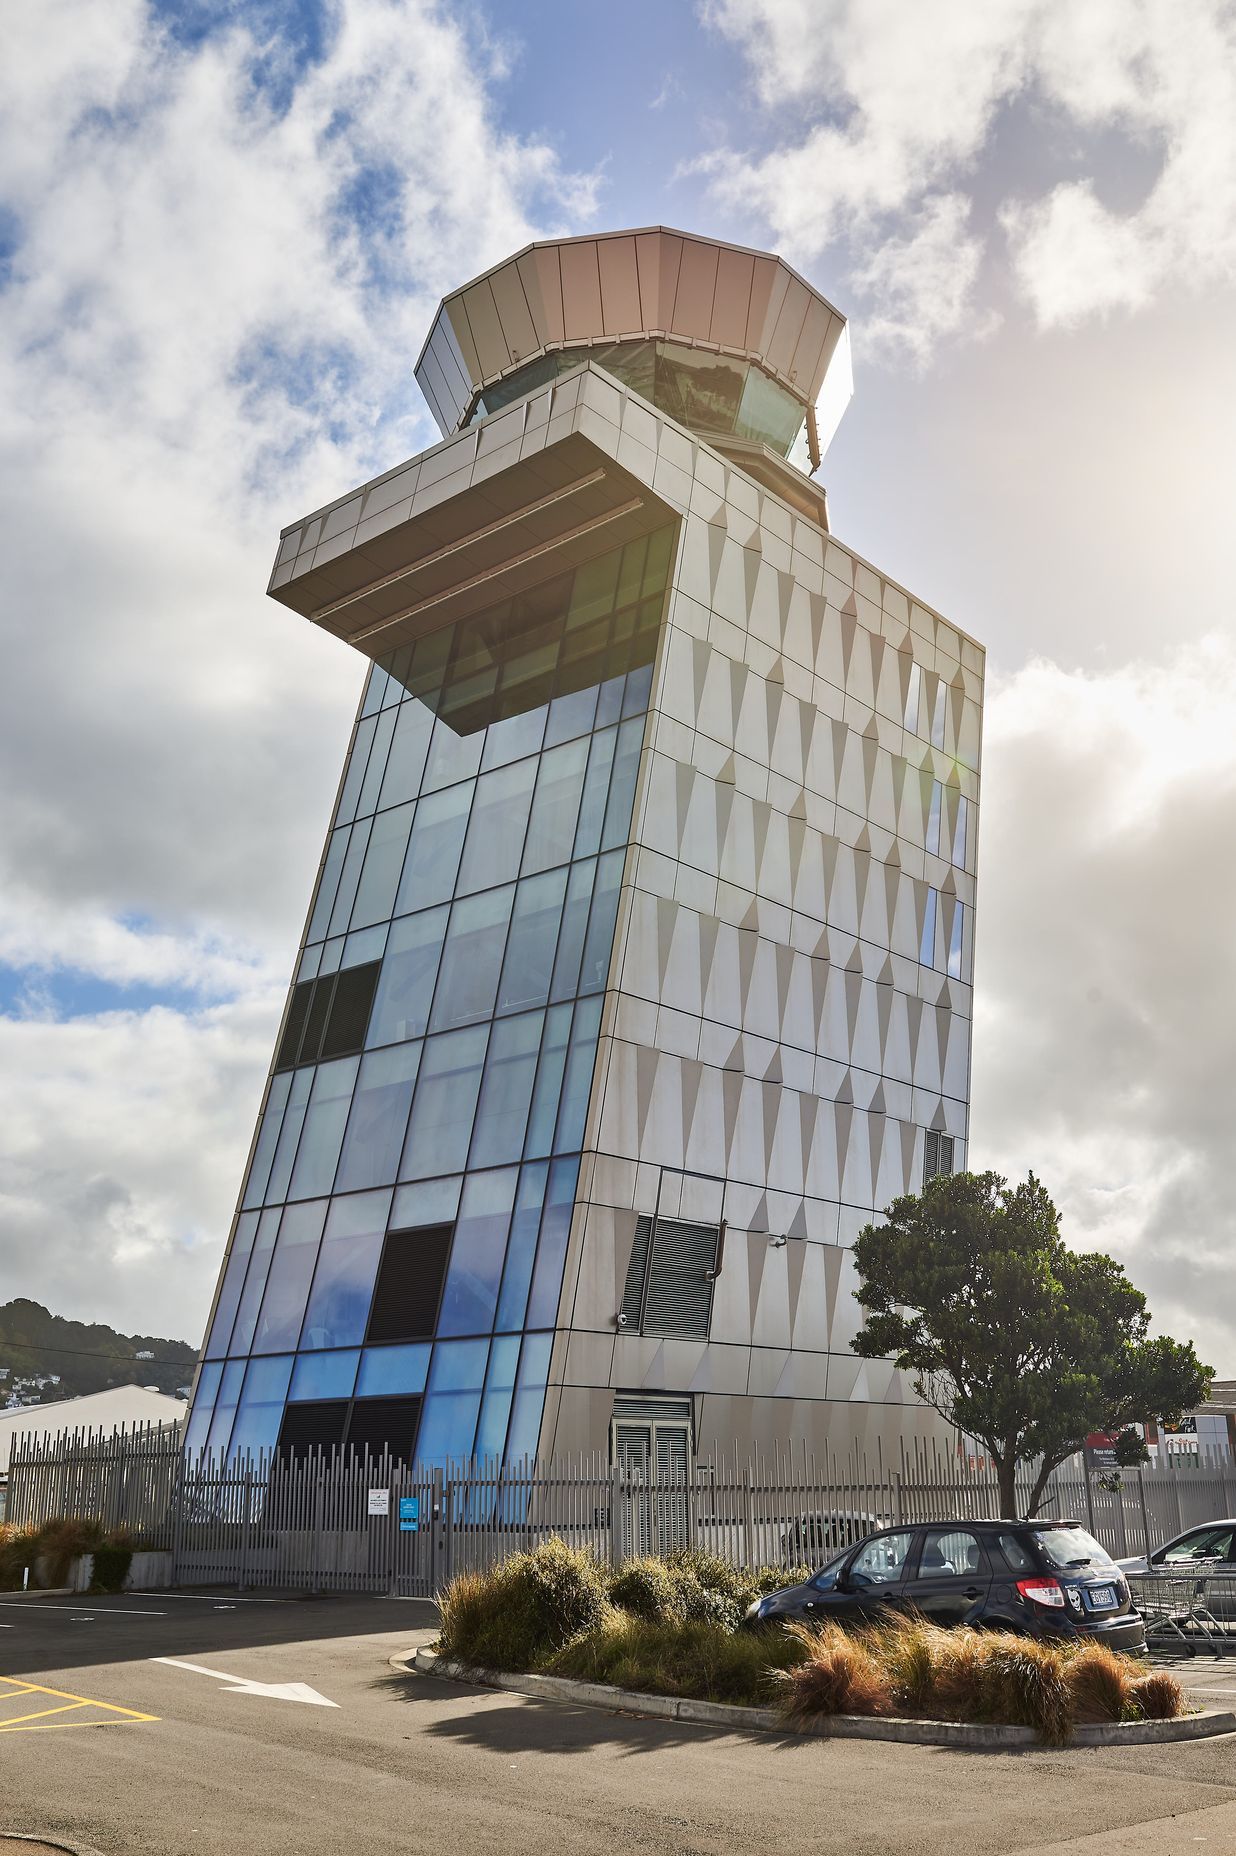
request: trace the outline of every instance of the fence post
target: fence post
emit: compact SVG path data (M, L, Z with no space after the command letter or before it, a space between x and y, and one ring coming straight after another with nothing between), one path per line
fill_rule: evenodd
M431 1520L432 1534L431 1557L431 1592L436 1593L444 1583L445 1557L445 1512L444 1503L445 1489L443 1471L439 1466L432 1470Z
M243 1501L244 1507L238 1585L240 1591L247 1590L247 1574L250 1549L252 1473L251 1461L247 1456L243 1482Z
M610 1528L610 1565L616 1569L620 1564L622 1557L622 1541L625 1530L620 1523L620 1503L623 1498L622 1469L618 1461L611 1464L610 1477L610 1502L609 1506Z
M744 1516L745 1537L743 1562L745 1566L754 1567L757 1563L755 1543L755 1506L751 1467L749 1463L743 1472Z

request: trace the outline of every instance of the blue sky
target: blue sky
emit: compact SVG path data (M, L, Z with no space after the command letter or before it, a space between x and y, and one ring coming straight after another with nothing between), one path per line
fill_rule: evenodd
M1236 646L1228 565L1236 371L1236 26L1230 1L1072 0L703 0L604 8L354 0L319 5L43 0L10 22L0 83L0 494L8 592L0 623L0 1290L196 1339L210 1297L363 666L262 596L280 526L434 440L410 372L439 295L537 235L662 222L780 250L851 317L857 392L821 471L839 536L988 645L974 1086L974 1160L1014 1173L1033 1163L1060 1198L1071 1235L1122 1255L1168 1324L1229 1366L1236 1324L1212 1287L1235 1236L1227 1178L1236 990L1222 933L1233 912L1225 847L1236 831Z

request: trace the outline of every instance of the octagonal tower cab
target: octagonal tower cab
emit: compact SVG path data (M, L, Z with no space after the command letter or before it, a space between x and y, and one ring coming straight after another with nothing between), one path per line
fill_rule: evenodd
M965 1163L982 649L836 541L812 471L851 391L845 319L776 257L656 229L533 245L443 301L416 370L444 441L284 530L269 588L271 596L371 659L205 1343L188 1437L191 1449L382 1448L420 1464L606 1452L631 1465L785 1446L888 1448L935 1425L890 1366L856 1359L851 1243L862 1223L929 1173Z

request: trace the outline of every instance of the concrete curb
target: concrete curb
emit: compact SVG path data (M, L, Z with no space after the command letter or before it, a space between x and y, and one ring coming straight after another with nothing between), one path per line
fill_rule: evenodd
M431 1649L423 1648L389 1658L392 1669L494 1688L538 1698L663 1719L752 1731L983 1749L1035 1748L1044 1745L1035 1731L1029 1727L839 1715L808 1729L789 1726L775 1710L637 1693L611 1686L548 1676L480 1670L449 1661ZM1161 1744L1236 1733L1236 1711L1208 1711L1176 1720L1078 1726L1068 1746L1075 1747Z

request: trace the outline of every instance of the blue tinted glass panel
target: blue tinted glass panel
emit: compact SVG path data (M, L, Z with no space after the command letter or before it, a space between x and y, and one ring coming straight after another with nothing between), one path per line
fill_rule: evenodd
M482 775L477 780L457 886L460 895L510 882L518 874L537 769L536 759L527 759Z
M453 904L430 1021L431 1030L440 1031L492 1016L514 897L513 885L466 898Z
M433 1178L447 1171L462 1171L466 1161L489 1030L488 1025L428 1039L425 1045L400 1174L403 1179Z
M475 1445L475 1454L480 1461L502 1457L504 1449L519 1353L519 1339L513 1336L506 1339L496 1339L491 1346L484 1393Z
M259 1221L258 1213L243 1213L238 1219L225 1276L213 1319L208 1343L205 1350L207 1357L221 1358L227 1355L229 1342Z
M392 925L366 1039L370 1047L421 1037L426 1029L450 910L445 905L403 918Z
M442 1224L453 1223L457 1213L463 1181L461 1174L449 1178L429 1180L400 1186L396 1189L390 1223L391 1230L403 1230Z
M276 1075L272 1080L265 1110L263 1114L242 1204L246 1210L263 1205L291 1082L291 1073L285 1071Z
M367 1189L393 1183L397 1176L422 1046L414 1042L371 1052L362 1060L336 1177L335 1192Z
M552 1327L557 1318L566 1251L578 1174L578 1159L554 1162L551 1169L531 1293L526 1318L529 1326Z
M262 1300L281 1213L279 1208L271 1208L261 1214L230 1343L232 1353L247 1353L251 1345Z
M943 789L939 781L933 779L931 783L930 801L925 838L925 848L930 853L939 854L941 841L941 809L943 797Z
M424 1390L431 1349L428 1342L411 1344L369 1348L364 1351L356 1392L357 1397L416 1395Z
M503 1165L518 1160L522 1152L536 1071L543 1024L542 1013L532 1013L498 1021L491 1031L483 1083L478 1106L469 1165L478 1168Z
M585 993L604 989L611 959L622 874L625 861L625 849L604 854L597 862L591 912L578 981L579 991Z
M186 1429L185 1446L187 1453L195 1453L204 1447L208 1433L216 1396L223 1368L221 1362L213 1361L203 1365L198 1375L194 1396L192 1412Z
M555 1144L556 1151L572 1151L582 1146L586 1115L595 1066L595 1055L602 1000L597 996L580 1001L575 1010Z
M286 1197L315 1074L313 1068L303 1068L292 1073L288 1104L285 1112L266 1190L266 1203L277 1204Z
M251 1350L255 1353L274 1353L297 1345L327 1208L325 1199L286 1207L281 1220Z
M542 1044L525 1143L525 1153L529 1158L547 1156L552 1149L567 1053L572 1009L569 1004L554 1006L546 1013Z
M396 915L415 912L450 899L454 892L472 797L472 784L466 784L422 798L417 805L407 856L395 908Z
M518 1174L514 1167L497 1171L474 1173L466 1179L456 1224L437 1330L442 1335L487 1333L492 1328Z
M422 1465L442 1467L452 1461L466 1460L472 1455L489 1345L488 1340L437 1342L434 1347L427 1392L420 1422L416 1454Z
M532 1274L548 1171L544 1162L525 1165L522 1171L507 1244L507 1252L494 1329L507 1332L522 1329Z
M308 1353L299 1356L293 1372L289 1396L289 1401L348 1398L352 1395L360 1356L358 1348L336 1352Z
M587 930L593 884L597 869L596 859L571 865L550 995L556 1001L574 996L578 986L584 942Z
M568 862L572 855L589 747L588 739L584 737L545 752L541 758L537 775L535 798L529 822L522 867L526 874L549 869Z
M421 791L429 793L472 778L478 771L485 738L483 730L466 736L457 734L450 724L440 718L435 723Z
M602 849L610 849L626 841L629 835L635 785L646 722L642 716L623 722L620 727L601 842Z
M362 787L372 745L377 718L375 713L361 721L357 728L353 746L342 788L336 816L337 824L349 823L355 818L357 801Z
M324 938L334 905L350 832L349 827L345 826L332 832L306 937L309 943L316 943Z
M227 1449L247 1362L241 1358L228 1361L224 1367L219 1388L216 1396L212 1419L205 1447L211 1454L220 1455Z
M527 1334L524 1340L508 1435L507 1456L512 1463L537 1456L552 1342L552 1334Z
M573 853L576 859L592 856L599 850L604 822L617 739L617 730L608 728L590 738L589 758Z
M548 998L568 873L565 867L522 880L517 889L497 999L498 1013L513 1012L544 1004Z
M363 817L376 811L378 798L384 774L398 710L388 708L378 718L366 773L357 804L357 817Z
M963 974L963 952L964 906L955 900L952 905L952 922L951 926L947 969L949 976L960 979Z
M322 1064L317 1069L288 1193L292 1199L316 1198L330 1192L334 1177L358 1068L358 1058L346 1058Z
M927 891L927 895L920 938L919 960L922 965L930 967L934 965L935 957L936 923L938 903L938 891L930 886Z
M417 701L403 703L398 712L380 794L380 808L385 809L415 798L419 790L432 731L433 719L431 711Z
M254 1455L271 1450L277 1440L292 1366L292 1356L286 1356L251 1360L246 1374L243 1391L229 1444L229 1455L234 1461L249 1453Z
M409 803L378 815L373 822L364 864L351 919L351 928L356 930L389 920L392 914L413 820L414 806Z
M350 924L350 919L372 827L372 819L367 818L358 822L352 830L340 877L334 905L325 931L328 936L345 934Z
M357 1345L363 1338L392 1194L388 1191L355 1195L335 1200L331 1205L310 1298L301 1343L306 1350Z
M486 741L481 765L483 771L535 754L540 750L544 736L546 717L546 706L542 706L502 718L490 724L486 732Z

